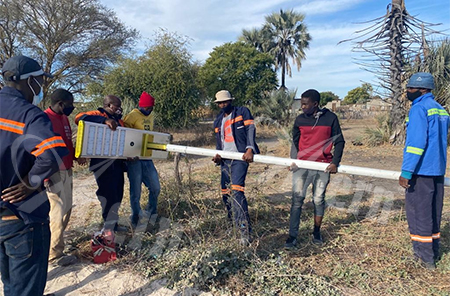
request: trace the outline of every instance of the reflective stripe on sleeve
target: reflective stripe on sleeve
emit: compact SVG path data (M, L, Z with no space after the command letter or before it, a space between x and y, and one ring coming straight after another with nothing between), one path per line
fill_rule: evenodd
M1 118L0 119L0 130L3 130L15 133L22 135L24 132L25 123L23 123L7 119Z
M425 150L420 148L409 146L406 147L406 152L409 153L415 154L418 155L422 155L424 151Z
M427 111L428 116L436 115L445 116L449 116L448 112L445 110L444 109L432 108Z
M32 154L36 157L40 155L46 151L46 150L57 147L66 147L66 146L63 140L60 136L57 136L50 138L43 141L39 144L36 146L36 150L35 150L30 154Z
M245 122L244 120L244 125L247 125L245 126L250 125L254 124L254 120L246 120Z

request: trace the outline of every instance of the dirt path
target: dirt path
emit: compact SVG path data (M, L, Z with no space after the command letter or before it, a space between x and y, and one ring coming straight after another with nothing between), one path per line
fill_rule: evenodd
M118 270L113 266L106 264L94 264L82 259L79 263L65 267L55 266L49 265L47 285L44 293L55 293L56 296L61 296L65 295L70 296L84 295L101 296L151 296L164 296L181 295L179 292L168 289L164 287L164 281L159 281L151 282L141 276L130 270ZM74 206L68 232L70 237L70 228L78 227L78 224L83 225L89 225L89 212L94 211L101 211L95 193L96 188L95 179L91 176L74 177ZM208 293L204 293L191 289L184 290L182 295L212 295ZM3 286L0 281L0 296L3 296Z

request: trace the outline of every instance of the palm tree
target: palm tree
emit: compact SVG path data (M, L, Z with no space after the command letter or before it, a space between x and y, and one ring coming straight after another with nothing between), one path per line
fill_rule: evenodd
M433 91L437 101L448 109L450 106L450 39L446 38L437 42L433 42L429 47L426 43L423 45L424 49L423 58L416 57L413 63L413 67L407 71L408 76L416 72L428 72L433 75L435 82L435 88Z
M263 104L252 110L252 113L257 114L261 119L263 123L270 124L275 124L276 127L286 127L290 126L295 118L296 114L296 110L293 110L293 103L295 99L297 90L286 91L280 90L275 90L270 92L269 96L266 99Z
M261 32L264 44L262 48L267 50L274 58L277 69L281 69L281 84L280 88L285 88L285 78L286 72L291 78L292 76L291 67L289 63L289 58L291 58L293 63L297 66L297 70L299 71L301 67L301 61L306 58L305 49L309 47L309 42L311 38L303 21L305 16L292 10L288 11L279 10L280 12L275 12L265 18L266 21Z
M239 38L239 40L256 48L258 51L265 52L264 47L264 42L262 34L262 31L255 28L254 28L250 30L243 29L242 34Z
M370 25L366 28L356 32L358 36L341 42L353 41L355 44L354 51L363 53L363 57L358 58L358 64L368 71L374 73L380 82L380 86L387 91L392 106L389 118L389 127L392 132L390 142L395 145L403 145L405 138L405 120L407 113L407 102L404 90L410 74L407 68L421 64L413 61L418 57L419 59L423 52L424 57L427 53L425 37L438 32L430 28L438 24L425 23L411 15L406 11L405 0L391 0L391 4L387 6L385 15L376 19L369 21ZM414 60L410 63L411 57Z

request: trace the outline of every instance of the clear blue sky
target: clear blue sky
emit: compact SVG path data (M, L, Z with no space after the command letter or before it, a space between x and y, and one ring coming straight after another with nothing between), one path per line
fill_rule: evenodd
M360 86L362 82L377 83L372 74L359 68L354 62L353 58L359 58L360 54L351 52L352 45L348 43L337 45L339 41L350 38L354 32L369 25L360 23L385 15L387 6L392 0L300 0L294 1L272 0L165 0L99 0L106 6L114 10L121 21L140 32L142 38L137 45L136 52L142 52L158 28L163 28L192 38L190 49L195 59L201 62L205 61L214 47L219 46L227 42L234 42L241 35L242 29L260 28L264 22L265 16L275 11L293 9L306 15L305 21L312 39L300 72L293 68L292 78L287 77L286 86L291 89L298 88L297 95L309 88L315 88L320 91L331 91L343 98L350 89ZM423 21L431 23L443 23L434 29L450 33L450 0L405 0L407 12Z

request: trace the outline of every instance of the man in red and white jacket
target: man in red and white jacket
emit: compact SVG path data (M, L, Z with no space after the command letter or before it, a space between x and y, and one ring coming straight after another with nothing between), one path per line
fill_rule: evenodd
M73 186L72 171L74 156L74 147L72 141L72 132L68 117L74 109L73 103L74 101L72 93L64 89L57 89L51 95L51 106L44 111L50 118L54 132L60 135L69 151L69 154L64 157L60 166L60 170L52 175L49 179L45 180L45 185L50 203L50 224L51 236L49 257L49 261L57 263L59 265L68 265L76 262L77 258L74 256L66 256L63 251L65 246L63 236L70 218L73 201L72 192Z
M325 207L325 191L330 179L330 173L336 173L342 156L345 143L337 116L326 108L319 109L320 95L317 90L311 89L304 92L301 96L301 106L303 113L296 118L293 129L293 148L291 152L291 157L296 159L320 162L329 163L325 171L321 171L305 169L299 169L294 163L290 168L293 172L293 190L290 217L289 237L286 241L285 247L289 249L296 246L302 208L308 187L312 182L313 186L314 220L313 243L321 245L323 242L320 230ZM334 154L331 153L334 145Z

